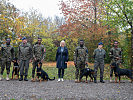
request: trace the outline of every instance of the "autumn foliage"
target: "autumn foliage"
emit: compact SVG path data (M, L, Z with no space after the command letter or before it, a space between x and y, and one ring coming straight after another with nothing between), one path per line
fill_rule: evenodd
M22 37L25 36L27 37L29 41L32 45L36 42L38 37L42 37L43 42L41 42L45 45L47 53L46 54L46 61L55 61L55 56L57 48L58 47L61 40L65 40L67 47L69 51L69 60L73 60L73 54L75 49L78 44L79 39L83 39L85 40L85 44L88 49L89 53L89 62L93 62L93 52L97 47L98 42L103 42L104 44L104 49L105 49L107 53L106 60L105 58L106 63L110 63L110 59L108 55L110 49L113 45L114 40L116 40L120 42L120 46L123 50L123 61L128 67L131 51L131 49L125 44L131 45L131 42L128 41L131 39L130 29L128 29L125 31L122 30L126 28L123 25L123 29L118 28L121 26L117 21L112 23L111 14L106 11L109 11L108 6L113 7L110 5L116 4L114 3L107 6L104 0L61 0L59 3L59 8L64 16L64 17L55 16L54 18L48 17L49 18L44 18L36 9L32 9L28 12L23 12L17 9L13 4L4 1L6 1L7 0L3 0L0 3L0 37L1 35L0 42L4 43L6 38L9 37L12 39L12 45L17 48L20 42ZM114 17L112 18L116 19L118 18ZM121 2L120 0L117 1ZM111 2L110 0L108 1ZM110 11L112 14L111 10ZM129 34L124 34L127 33Z

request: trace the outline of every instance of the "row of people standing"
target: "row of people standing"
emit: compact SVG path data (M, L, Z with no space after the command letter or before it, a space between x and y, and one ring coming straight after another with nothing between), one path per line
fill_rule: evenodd
M79 46L75 49L74 58L74 63L76 68L75 79L76 79L75 82L78 83L82 81L82 79L80 79L80 76L82 72L81 70L85 68L85 66L88 61L88 51L86 47L84 45L84 41L82 40L80 40L80 46ZM100 82L103 83L104 83L103 79L104 69L104 60L106 56L106 52L103 48L103 43L101 42L99 43L98 44L98 48L95 49L93 53L94 59L94 83L97 83L97 73L99 67L100 70ZM120 48L118 48L118 44L119 44L116 40L114 43L114 47L112 47L109 53L109 55L111 59L111 64L114 63L120 64L122 59L122 53ZM112 82L112 78L114 70L114 69L110 67L110 82ZM79 73L80 70L80 75Z
M22 42L19 47L18 50L18 56L20 71L20 79L18 80L22 81L23 79L26 81L28 81L27 77L28 75L29 63L33 61L32 77L32 81L34 81L35 70L38 63L43 61L45 56L46 50L42 44L41 43L42 39L40 38L38 38L38 42L33 46L33 50L29 43L27 43L27 40L25 36L23 39L22 37ZM81 82L82 80L81 78L80 80L81 70L85 68L85 66L88 62L88 49L85 47L84 42L83 40L80 40L79 45L75 50L74 55L74 62L76 70L75 75L75 82ZM7 75L6 80L9 80L9 76L11 63L14 57L14 49L10 44L11 39L7 39L5 45L2 45L1 50L1 56L2 54L1 61L1 71L0 80L2 80L3 76L3 72L6 65ZM60 43L60 47L57 50L56 57L58 72L58 77L59 77L58 81L63 81L64 71L67 67L68 57L68 50L66 46L65 45L65 41L61 41ZM104 67L104 60L106 53L104 49L101 47L103 47L103 43L101 41L98 45L98 48L94 50L94 57L95 61L94 62L94 72L95 70L94 81L96 84L97 80L96 81L98 66L100 69L100 82L104 83L103 79ZM118 48L118 42L115 42L114 45L115 46L111 49L109 54L112 60L111 63L114 62L120 63L121 61L121 50L122 49ZM113 69L111 69L110 74L110 81L112 81Z
M22 43L19 45L18 50L18 59L20 71L20 76L19 81L22 81L24 79L26 81L28 81L27 77L28 75L29 63L33 61L32 77L33 80L34 78L35 70L37 62L38 61L42 62L44 58L45 54L45 49L43 45L41 43L42 39L40 38L38 38L38 43L34 45L33 50L30 44L28 43L27 42L26 36L22 38ZM7 39L6 40L6 44L2 45L1 48L0 52L1 58L1 67L0 80L4 79L3 78L3 73L6 66L7 75L6 79L8 82L9 78L9 75L10 71L11 63L13 60L15 56L15 54L13 46L10 45L11 40L9 38Z
M19 52L19 56L18 56L20 63L19 68L20 66L20 77L19 81L22 81L24 77L25 82L26 81L28 81L27 77L28 75L29 63L32 62L33 62L32 75L32 81L34 81L35 74L35 70L39 62L40 63L42 67L42 63L43 61L45 56L46 50L44 46L44 45L41 44L42 40L42 38L38 38L38 39L37 43L33 46L33 50L30 45L30 44L27 43L27 40L25 36L23 39L22 37L22 44L20 44L18 51Z
M85 66L88 62L88 49L85 47L84 42L85 41L81 40L79 41L79 45L80 46L76 47L74 54L74 64L76 69L75 76L75 83L83 82L82 81L82 80L80 76L82 75L82 71L85 67ZM99 43L98 44L98 48L95 49L93 54L94 58L94 83L97 83L97 73L99 67L100 70L100 82L103 83L104 83L103 79L104 69L104 60L106 56L106 52L103 48L103 43L101 42ZM68 55L68 51L66 47L65 46L65 41L61 41L60 47L58 48L56 56L57 65L58 71L58 77L59 77L58 81L63 81L64 71L65 68L67 68ZM116 40L114 43L114 47L112 47L109 53L109 55L111 59L111 63L112 63L116 62L115 63L119 64L121 63L122 55L121 50L122 49L118 48L118 44L119 44ZM114 70L113 68L110 68L110 82L112 82L112 78Z

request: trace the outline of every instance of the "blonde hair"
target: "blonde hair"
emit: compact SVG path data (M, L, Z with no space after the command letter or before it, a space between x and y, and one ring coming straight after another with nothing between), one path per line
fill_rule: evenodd
M63 39L60 43L60 47L62 44L63 42L65 47L66 45L66 44L64 40Z

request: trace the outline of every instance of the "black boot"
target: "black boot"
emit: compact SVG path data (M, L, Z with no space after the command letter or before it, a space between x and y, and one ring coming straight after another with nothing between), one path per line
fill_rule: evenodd
M97 83L96 77L94 77L94 83Z
M21 75L19 81L22 81L23 79L23 75Z
M100 77L100 82L102 83L106 83L103 81L103 77Z
M27 74L24 79L24 81L28 81L27 76Z

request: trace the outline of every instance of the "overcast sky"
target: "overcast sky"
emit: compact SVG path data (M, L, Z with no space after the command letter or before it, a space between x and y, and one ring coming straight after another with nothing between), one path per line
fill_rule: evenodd
M58 5L60 0L10 0L8 1L15 5L18 9L25 11L30 11L28 10L32 8L36 9L41 13L43 13L41 14L45 17L51 16L49 17L54 17L54 15L63 16L61 13L60 15L61 11L59 10L59 6Z

